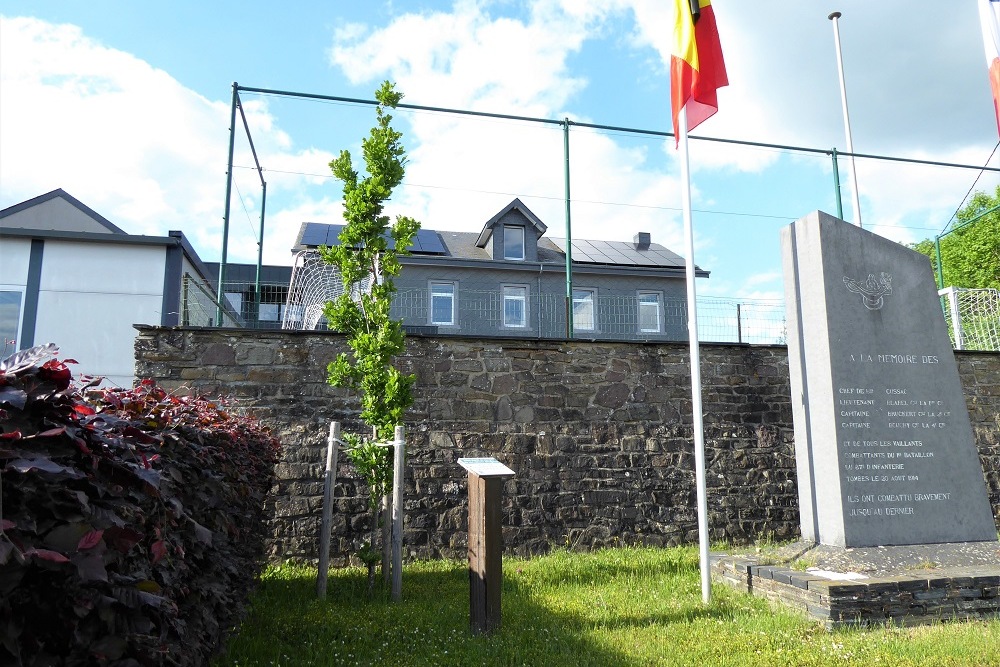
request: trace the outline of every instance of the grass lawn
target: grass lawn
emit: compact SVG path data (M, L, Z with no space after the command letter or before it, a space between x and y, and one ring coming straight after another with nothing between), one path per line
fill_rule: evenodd
M394 605L380 581L373 598L367 598L366 574L359 568L331 571L325 602L315 596L316 569L287 566L267 570L254 597L251 613L229 644L228 651L215 665L529 665L533 666L642 665L867 665L1000 665L1000 622L956 622L908 629L888 627L863 630L828 631L803 616L770 607L765 601L716 585L710 607L702 606L697 549L616 548L589 554L561 552L530 560L504 559L503 628L491 637L470 636L468 576L465 563L441 561L411 563L403 569L403 602Z

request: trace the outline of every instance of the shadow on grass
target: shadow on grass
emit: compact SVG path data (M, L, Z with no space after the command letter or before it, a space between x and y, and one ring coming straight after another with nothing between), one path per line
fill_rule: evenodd
M407 568L403 578L403 601L392 604L387 587L380 585L369 599L364 571L356 569L331 572L326 600L315 598L315 570L284 567L267 573L254 597L250 615L229 644L228 652L215 665L426 665L623 665L646 664L595 640L595 633L687 623L706 618L729 620L735 611L722 601L706 609L695 601L670 612L612 616L600 619L538 599L532 577L504 576L502 628L489 637L472 637L469 625L469 582L465 563L435 562ZM589 581L633 574L621 566L599 562L590 573L578 573Z

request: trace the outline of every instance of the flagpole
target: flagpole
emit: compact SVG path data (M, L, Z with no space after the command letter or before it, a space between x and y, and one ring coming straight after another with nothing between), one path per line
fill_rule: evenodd
M834 11L828 17L833 23L838 70L846 137L849 169L853 187L852 200L855 225L862 227L860 203L852 137L849 116L845 77L843 63L841 42L839 28L839 18L843 15L838 11Z
M700 363L698 333L692 213L690 168L689 164L687 111L686 106L681 108L678 117L678 146L681 156L682 204L686 249L686 278L688 313L688 332L691 364L692 410L696 476L698 525L701 581L703 603L708 604L711 600L711 584L709 554L709 539L707 509L707 500Z

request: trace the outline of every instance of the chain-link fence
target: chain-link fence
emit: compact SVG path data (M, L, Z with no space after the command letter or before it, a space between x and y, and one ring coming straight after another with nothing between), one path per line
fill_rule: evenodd
M726 298L722 297L697 297L699 340L707 342L729 342L763 344L787 344L787 336L784 300Z
M639 290L632 295L605 295L585 290L577 291L570 306L564 294L515 289L453 289L444 286L436 293L433 285L425 289L403 288L396 293L391 313L412 333L432 333L438 335L482 335L564 340L568 335L567 319L572 318L574 338L589 340L643 341L686 340L687 300ZM220 308L213 284L190 274L183 275L180 324L187 326L215 326L221 311L223 327L271 329L280 328L326 328L321 315L323 304L291 303L288 284L261 283L259 300L254 282L226 282L226 305ZM704 296L698 298L699 341L782 345L787 342L784 301ZM942 307L954 349L1000 351L1000 290L949 288L940 291Z
M223 327L243 327L244 323L238 312L230 307L221 307L217 299L214 286L202 279L189 273L184 273L181 285L180 324L184 326ZM222 317L220 322L219 316L221 312Z
M259 298L255 283L243 281L226 281L225 286L226 303L220 307L214 285L196 276L186 273L183 277L181 291L181 312L180 323L185 326L195 326L233 328L254 328L265 329L280 328L286 309L288 284L261 283ZM221 312L221 325L217 323Z
M1000 290L992 289L970 289L951 287L940 291L942 306L954 349L960 349L991 351L1000 351Z
M462 289L454 292L444 291L436 295L432 289L407 289L398 291L394 298L392 314L403 321L410 331L433 333L440 335L488 335L527 338L567 338L567 311L572 312L573 338L624 341L687 340L687 304L685 299L667 298L656 292L606 296L576 293L570 308L564 295L550 293L514 292ZM698 300L699 340L707 342L727 342L769 344L784 344L786 337L783 301L703 297Z
M559 271L523 268L417 264L408 267L397 280L391 314L411 333L469 336L505 336L514 338L649 341L686 340L688 315L684 281L662 272L607 271L602 267L585 269L574 275L572 298L566 296L565 276ZM699 297L699 341L777 344L785 343L784 302L773 300ZM322 307L344 291L338 272L311 250L296 255L281 326L290 329L325 328Z

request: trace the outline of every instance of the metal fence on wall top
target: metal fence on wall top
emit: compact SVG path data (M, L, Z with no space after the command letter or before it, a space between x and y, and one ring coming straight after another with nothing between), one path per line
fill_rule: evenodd
M213 285L186 274L182 285L180 324L187 326L259 329L326 329L321 313L325 300L319 295L315 304L291 303L288 284L261 284L261 302L256 305L254 285L234 282L225 286L226 299L221 325L214 320L219 309ZM475 327L439 327L429 321L429 295L423 290L402 290L396 293L392 315L403 320L408 332L448 336L482 335L558 339L565 338L565 297L554 294L533 295L526 307L533 323L530 329L504 328L503 323L503 295L495 290L467 290L457 295L467 306L466 320L476 322ZM756 299L700 295L698 299L698 340L708 343L746 343L758 345L783 345L787 343L784 299ZM1000 351L1000 290L949 288L940 291L942 310L955 350ZM597 320L593 331L577 331L574 337L583 340L655 341L682 340L684 336L670 335L685 323L686 305L683 299L668 300L662 304L664 332L640 331L636 315L639 308L638 297L598 297L595 307Z
M942 302L942 307L954 349L961 350L1000 351L1000 290L992 289L970 289L950 287L939 291Z
M465 304L465 312L457 326L439 326L432 322L427 290L403 289L394 296L393 315L401 319L409 332L439 335L484 335L520 338L565 339L565 296L553 294L531 294L526 307L527 327L504 327L503 294L497 290L466 289L455 296ZM757 299L701 295L698 299L699 340L707 343L786 344L785 306L783 299ZM274 329L325 329L321 299L313 304L290 303L288 284L261 284L259 304L254 283L226 283L222 327L231 328ZM661 303L658 331L643 331L638 314L640 307L639 296L598 296L595 303L593 329L576 330L574 337L583 340L650 341L683 340L687 305L683 299L668 299ZM960 350L1000 351L1000 290L952 288L940 290L943 313L954 348ZM180 325L218 327L215 319L219 309L214 285L186 273L182 281Z

